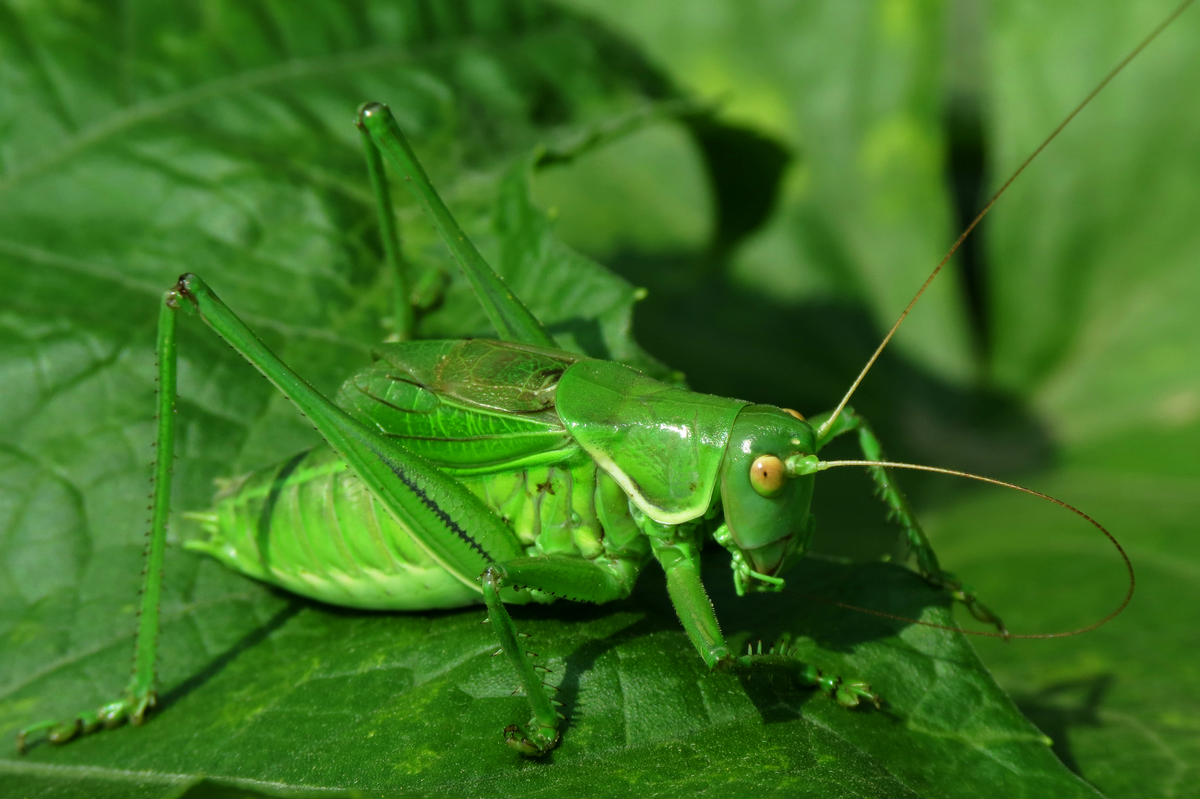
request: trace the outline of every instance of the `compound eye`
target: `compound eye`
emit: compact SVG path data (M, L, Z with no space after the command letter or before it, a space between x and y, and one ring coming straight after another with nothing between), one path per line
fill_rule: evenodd
M781 459L773 455L762 455L755 459L750 468L750 482L755 491L763 497L770 497L776 495L784 486L786 479L786 472L784 464Z

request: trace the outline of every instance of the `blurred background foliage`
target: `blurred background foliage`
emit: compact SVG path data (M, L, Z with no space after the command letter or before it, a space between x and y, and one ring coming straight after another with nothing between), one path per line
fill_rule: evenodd
M0 530L0 717L6 730L97 704L122 685L131 642L152 426L154 301L180 271L197 270L317 387L330 392L385 334L388 295L351 112L366 98L390 103L464 226L567 347L682 372L695 389L816 412L833 406L895 316L974 210L1077 101L1169 11L1169 5L902 0L856 3L459 2L414 3L0 4L0 276ZM1200 65L1193 48L1200 16L1189 11L1098 98L1009 192L958 262L935 284L854 399L897 459L963 468L1026 483L1075 503L1115 530L1137 565L1140 591L1126 614L1096 633L1060 641L996 644L875 621L796 595L738 603L719 556L707 581L730 633L811 635L814 660L879 687L892 712L860 715L773 681L704 674L649 568L634 599L610 608L540 608L518 616L558 673L571 717L562 748L543 764L520 761L501 745L499 730L523 711L475 611L398 617L346 612L286 597L186 554L169 559L162 662L164 706L150 725L0 760L0 784L8 794L508 794L739 793L1187 795L1199 789L1196 643L1200 411L1197 240L1200 110L1193 101ZM945 565L973 584L1018 632L1070 629L1103 615L1122 594L1121 564L1086 524L1021 497L952 480L903 477ZM194 327L183 331L177 508L204 508L215 478L274 461L314 442L311 429L224 346ZM823 474L816 506L821 554L875 557L896 544L861 474ZM919 582L891 567L814 560L791 580L804 591L942 620L947 612ZM453 279L421 319L423 336L488 333L468 294ZM400 204L406 250L419 269L453 271L441 245L410 203ZM1051 751L1013 710L1000 688L1054 743ZM553 218L553 235L527 201Z

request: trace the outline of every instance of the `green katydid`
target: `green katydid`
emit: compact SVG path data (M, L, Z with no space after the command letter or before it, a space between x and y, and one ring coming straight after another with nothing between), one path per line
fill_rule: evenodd
M557 351L541 326L496 282L453 223L380 106L367 106L362 118L376 145L397 162L431 207L447 241L462 261L503 342L428 342L385 347L379 363L350 380L336 406L323 398L272 356L196 276L184 276L166 296L160 317L160 450L152 542L134 678L126 697L65 724L33 724L22 735L49 728L52 738L64 738L98 723L140 721L153 700L155 612L166 522L173 421L175 311L196 312L259 368L313 420L332 447L251 478L213 511L214 538L197 546L256 576L310 596L352 606L407 608L439 607L481 600L530 697L534 720L525 730L509 728L507 740L525 753L544 753L558 741L557 711L523 654L504 604L560 596L600 602L627 594L638 569L652 556L664 566L675 606L694 644L710 666L743 667L770 656L734 656L725 645L695 568L699 534L719 504L726 516L711 532L731 553L738 590L773 590L783 585L778 573L802 550L808 530L806 513L821 446L837 435L856 431L864 446L864 460L882 462L873 433L845 404L856 383L834 412L807 423L780 409L698 395L658 383L620 366ZM360 552L333 547L320 555L328 573L312 575L289 548L287 519L279 518L266 553L234 540L239 523L263 506L272 490L300 492L305 485L335 485L350 480L339 490L384 510L413 543L408 562L429 577L418 594L410 572L395 576L397 583L349 579L338 571L340 556L362 563ZM498 470L518 470L511 478L534 489L534 473L572 500L558 511L572 515L575 499L590 505L591 516L562 540L521 541L496 495ZM977 616L999 624L993 615L941 568L887 472L875 466L871 472L916 549L923 576L957 595ZM450 418L477 440L477 424L496 424L492 437L510 445L508 452L482 451L477 442L423 450L421 432ZM828 690L847 706L879 700L865 683L839 680L795 662L797 676ZM679 449L678 458L643 460L638 436ZM755 443L765 438L776 438L780 455L763 456ZM637 409L652 398L657 412L637 425ZM511 515L528 514L530 494L520 495ZM366 532L349 533L352 544L366 544ZM713 446L689 453L693 437ZM336 468L343 458L354 467L353 477ZM783 529L768 522L783 514L790 521Z

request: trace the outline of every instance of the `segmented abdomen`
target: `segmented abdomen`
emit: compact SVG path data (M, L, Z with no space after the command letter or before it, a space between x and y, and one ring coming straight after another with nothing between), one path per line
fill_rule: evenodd
M279 466L255 472L232 483L219 494L210 513L199 514L209 538L187 543L188 548L207 552L231 568L299 594L343 606L377 609L416 610L465 606L481 601L478 575L452 575L429 557L416 535L398 522L333 451L324 446L302 453ZM530 556L557 555L602 559L625 576L630 588L648 553L648 546L629 516L627 499L616 483L585 457L570 462L495 474L462 476L458 479L515 529Z
M207 540L187 542L188 548L207 552L233 569L294 592L334 604L362 608L406 610L458 607L477 601L479 594L473 583L454 576L433 562L410 533L398 523L337 454L323 445L300 454L281 465L257 471L230 483L215 499L213 511L199 515L209 536Z
M513 528L532 557L560 555L588 559L606 559L613 568L621 569L632 564L633 570L628 576L630 585L649 553L648 543L630 517L628 499L619 486L588 457L581 453L571 461L485 475L460 476L459 480Z

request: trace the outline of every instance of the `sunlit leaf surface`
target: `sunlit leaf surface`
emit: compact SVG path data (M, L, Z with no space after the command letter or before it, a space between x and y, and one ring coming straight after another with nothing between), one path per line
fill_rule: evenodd
M352 112L363 99L389 102L466 230L568 348L648 364L629 332L633 289L563 243L537 208L551 209L562 238L650 290L635 317L636 342L702 390L814 410L832 407L873 345L954 234L956 208L984 198L951 193L948 175L985 173L990 187L1167 11L1149 3L1101 17L1088 5L1022 3L971 12L934 3L668 6L664 4L427 3L351 4L14 5L0 9L0 276L0 730L92 708L122 688L131 651L152 444L154 304L181 271L198 271L288 362L329 393L387 332L389 292ZM1190 93L1200 73L1194 11L1142 56L1011 192L977 246L978 302L947 274L855 399L897 457L1008 476L1070 499L1113 528L1130 549L1141 580L1134 606L1113 625L1081 639L978 647L1001 689L962 637L838 610L821 597L952 623L938 594L899 566L809 561L790 576L790 593L738 600L719 555L705 574L726 631L743 642L792 633L823 669L868 680L888 701L884 711L851 712L774 674L709 674L678 626L656 567L647 570L631 600L603 608L557 606L513 612L551 672L568 716L562 746L543 762L524 761L502 744L501 729L527 712L478 610L406 615L351 612L282 595L172 546L163 608L160 706L147 723L17 755L0 750L0 793L18 795L1068 795L1194 794L1199 684L1194 655L1200 419L1197 236L1200 113ZM1116 555L1061 513L990 490L904 477L942 556L1019 630L1065 630L1104 615L1123 590ZM176 508L204 509L217 479L282 459L316 440L305 421L205 329L183 325ZM819 549L830 553L886 551L893 537L860 474L826 474L818 491ZM455 281L420 320L424 336L487 335L486 321ZM407 253L423 271L454 268L424 218L403 198L398 209ZM710 103L720 120L669 120L679 95ZM538 144L580 157L539 171L527 187ZM181 518L172 543L195 534Z

